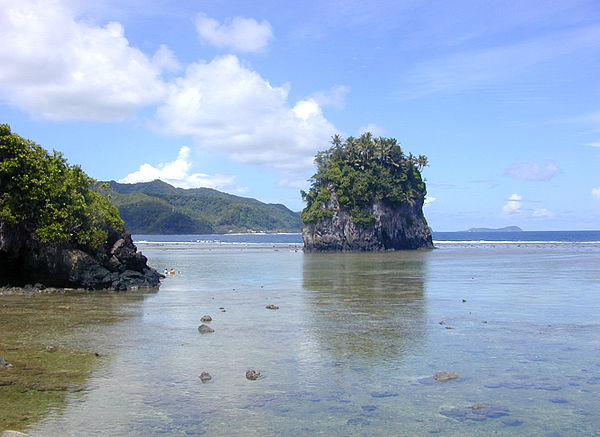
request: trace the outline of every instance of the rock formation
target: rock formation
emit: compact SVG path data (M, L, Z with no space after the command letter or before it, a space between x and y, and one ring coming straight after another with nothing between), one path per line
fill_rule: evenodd
M159 285L161 275L154 269L147 265L147 258L139 252L133 242L129 232L110 231L105 246L94 252L88 252L65 245L41 244L22 226L0 221L0 285L21 286L27 284L41 283L45 286L96 289L126 290L137 287L155 287Z
M306 251L365 251L433 248L432 237L422 210L426 193L426 186L420 172L429 163L424 155L405 155L397 141L392 138L374 137L368 132L357 138L349 137L344 141L338 134L332 138L332 147L316 154L317 172L312 176L310 191L300 191L307 204L302 213L304 246Z
M349 212L340 208L334 188L330 188L331 196L325 207L332 212L331 217L323 219L315 223L308 223L304 225L302 232L305 250L309 252L316 251L367 251L412 249L433 247L431 231L428 226L422 211L423 201L419 199L396 208L385 205L380 201L375 201L367 207L367 213L375 218L374 224L365 227L355 225Z

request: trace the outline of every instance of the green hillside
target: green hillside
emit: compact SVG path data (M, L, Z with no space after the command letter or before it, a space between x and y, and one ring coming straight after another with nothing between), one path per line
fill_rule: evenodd
M123 184L112 181L108 183L108 187L98 186L98 190L109 197L112 204L118 208L126 228L133 233L152 234L188 234L242 232L301 232L301 220L299 215L280 204L267 204L254 199L232 195L208 188L185 189L177 188L159 180L146 183Z

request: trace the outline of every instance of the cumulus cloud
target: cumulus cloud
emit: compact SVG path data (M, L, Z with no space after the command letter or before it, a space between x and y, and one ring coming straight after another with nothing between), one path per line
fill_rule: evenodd
M228 55L216 58L210 62L200 62L189 65L184 76L176 80L170 85L166 102L157 109L157 128L171 134L192 136L200 147L210 150L220 149L227 152L231 158L239 162L271 166L281 170L298 172L311 168L315 152L328 144L331 136L336 133L335 127L324 118L320 105L313 99L300 100L292 107L287 101L289 86L274 87L256 72L242 65L236 56Z
M48 119L59 120L71 119L101 121L122 120L140 106L156 103L163 97L166 89L160 77L163 69L172 69L175 64L174 57L166 47L161 47L153 60L129 44L121 24L114 22L99 26L76 19L75 13L58 0L24 0L20 1L0 0L0 46L4 48L0 65L0 90L10 104Z
M203 13L199 13L195 19L196 29L201 42L222 48L228 48L238 52L261 52L266 48L273 37L272 29L270 23L265 20L259 22L251 18L236 17L222 24Z
M228 191L244 192L244 189L239 189L235 187L235 176L217 175L210 175L202 173L190 173L192 165L190 157L191 149L185 145L179 151L177 158L173 162L162 163L155 167L147 163L141 165L139 169L118 181L122 183L130 183L147 182L159 179L174 186L182 188L192 188L205 187Z
M593 196L599 199L600 199L600 187L595 187L597 188L593 188L591 193L592 193Z
M503 206L502 211L504 214L511 215L519 214L522 212L521 209L523 205L522 200L522 196L518 194L512 194L509 198L506 204Z
M505 173L509 176L516 179L531 181L546 181L552 178L559 172L559 168L554 164L550 162L546 162L545 164L540 164L534 161L524 162L517 161L508 168Z

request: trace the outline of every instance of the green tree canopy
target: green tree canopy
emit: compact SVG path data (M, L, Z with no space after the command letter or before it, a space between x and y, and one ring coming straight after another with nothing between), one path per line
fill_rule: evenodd
M67 244L77 247L96 249L106 242L109 229L123 230L123 223L116 208L112 206L106 198L91 188L95 181L84 173L79 166L70 166L59 152L55 151L51 154L42 147L11 132L10 127L5 124L0 124L0 221L22 225L40 242L54 244Z
M308 203L302 214L303 223L314 223L333 215L328 203L333 189L341 208L350 211L353 222L359 226L368 226L374 222L374 217L368 213L367 208L375 201L380 201L389 206L395 207L418 200L422 202L426 194L426 187L420 173L423 167L428 165L427 158L423 155L416 157L410 154L406 157L394 138L375 137L370 133L366 133L358 138L349 137L344 141L339 135L333 136L330 148L316 155L317 172L311 179L311 186L308 192L302 191L302 197Z

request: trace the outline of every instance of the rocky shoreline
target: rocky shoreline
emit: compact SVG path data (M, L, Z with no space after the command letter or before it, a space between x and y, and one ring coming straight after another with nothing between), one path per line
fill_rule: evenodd
M95 252L85 251L81 248L50 245L45 245L38 242L21 226L0 222L0 283L6 290L12 289L11 285L26 291L45 290L49 287L56 288L81 288L91 290L128 290L140 288L151 288L159 286L162 275L147 264L147 259L142 253L138 252L129 232L110 230L107 241L101 249Z

